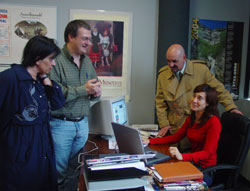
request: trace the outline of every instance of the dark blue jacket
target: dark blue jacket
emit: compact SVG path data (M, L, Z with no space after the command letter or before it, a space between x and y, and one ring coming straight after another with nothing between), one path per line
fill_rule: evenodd
M55 81L52 87L43 85L41 79L34 80L23 66L14 64L11 68L0 73L0 191L14 191L18 190L27 191L53 191L57 190L57 185L55 159L53 147L53 143L49 127L49 122L51 110L58 109L63 106L65 100L60 87Z

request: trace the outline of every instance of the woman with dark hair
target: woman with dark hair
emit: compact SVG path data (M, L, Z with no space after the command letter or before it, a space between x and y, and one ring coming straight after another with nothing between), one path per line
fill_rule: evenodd
M53 143L51 136L49 122L51 110L59 109L65 102L60 86L55 82L50 80L47 75L55 64L54 59L60 52L60 50L52 39L42 36L35 36L29 40L24 49L22 61L21 65L17 64L12 64L10 68L0 73L0 90L1 94L0 99L0 184L0 190L9 191L19 190L32 191L56 191L57 187L56 170Z
M190 142L191 142L192 148L191 152L187 153L180 153L177 147L170 147L169 149L171 156L176 158L177 160L190 161L194 163L198 168L204 168L215 165L217 162L217 148L221 130L221 124L218 115L219 115L217 107L218 102L218 98L216 90L208 85L203 84L196 87L193 92L193 96L190 103L191 110L191 115L187 118L185 122L179 130L173 135L157 138L147 139L143 139L144 144L167 144L176 143L183 139L186 135ZM209 186L212 181L211 175L204 174L204 180Z

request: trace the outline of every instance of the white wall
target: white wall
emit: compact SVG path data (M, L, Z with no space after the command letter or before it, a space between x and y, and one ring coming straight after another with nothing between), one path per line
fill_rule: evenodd
M191 33L191 28L192 18L206 19L213 20L231 21L240 22L244 22L244 32L243 39L242 58L241 69L240 88L240 98L244 97L243 96L243 92L245 79L245 75L247 55L248 32L249 30L249 19L250 5L250 1L248 0L194 0L190 0L190 28L189 37ZM190 46L190 41L189 44Z
M156 55L157 47L156 42L158 20L158 0L42 0L1 0L0 3L20 5L25 5L56 6L57 8L57 39L61 48L64 43L63 37L64 29L69 20L69 9L73 8L78 9L84 9L95 10L99 9L113 11L131 12L133 14L132 47L131 86L131 100L128 105L129 119L131 124L138 123L154 123L154 99L155 91Z

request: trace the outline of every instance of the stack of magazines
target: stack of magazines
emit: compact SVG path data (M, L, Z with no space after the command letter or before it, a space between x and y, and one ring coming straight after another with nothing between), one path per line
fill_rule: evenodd
M192 164L193 163L181 161L175 161L177 162L162 163L153 165L152 169L152 173L151 173L157 185L163 190L206 190L209 188L203 180L203 173Z
M84 172L85 183L89 191L120 190L132 189L140 191L141 190L145 190L144 187L148 184L147 180L141 178L146 175L148 175L148 172L142 159L153 156L137 155L113 155L115 156L99 157L88 157L85 159Z
M200 180L188 180L186 181L181 181L166 183L161 183L157 182L158 186L164 190L168 191L172 190L171 191L179 190L183 191L187 190L188 191L193 190L200 191L204 190L208 190L208 187L204 181Z

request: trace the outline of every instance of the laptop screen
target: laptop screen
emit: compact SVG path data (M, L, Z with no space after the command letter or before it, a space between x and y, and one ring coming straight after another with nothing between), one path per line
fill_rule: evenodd
M136 129L120 124L112 122L112 125L116 140L119 150L120 153L135 154L145 154L155 152L153 153L157 155L153 158L148 159L145 161L146 165L150 166L154 164L162 162L170 159L171 157L168 155L158 152L147 147L144 148L139 131Z
M112 123L112 125L116 140L119 150L120 153L135 154L144 154L144 149L140 135L138 130L133 128L128 127L124 125L116 123Z

